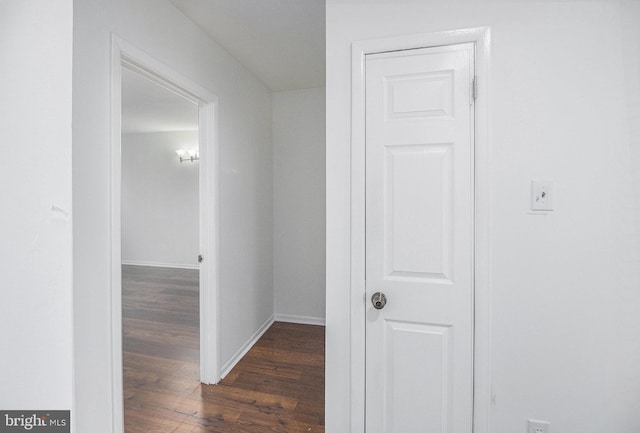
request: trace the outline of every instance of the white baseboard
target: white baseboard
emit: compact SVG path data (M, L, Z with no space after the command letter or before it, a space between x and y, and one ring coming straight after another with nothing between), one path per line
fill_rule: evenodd
M126 260L122 260L122 265L137 266L160 267L167 268L188 269L192 269L196 270L199 269L199 265L187 264L165 263L153 262L131 261Z
M249 339L231 358L228 362L226 362L221 371L220 380L224 379L224 378L242 358L255 344L260 338L264 334L274 322L274 317L272 314L267 320Z
M326 322L325 318L317 317L303 316L284 314L275 314L275 321L302 324L325 326Z

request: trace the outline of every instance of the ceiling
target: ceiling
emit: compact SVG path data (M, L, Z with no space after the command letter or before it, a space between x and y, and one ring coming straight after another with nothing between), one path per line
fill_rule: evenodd
M128 69L122 68L122 133L135 133L158 132L198 130L198 106L180 96Z
M170 0L179 10L200 27L267 86L273 91L282 91L325 86L325 0ZM123 67L122 74L122 133L139 133L198 130L198 108L195 104Z
M273 91L279 91L318 87L325 86L325 0L170 0L175 6L213 38L218 43Z

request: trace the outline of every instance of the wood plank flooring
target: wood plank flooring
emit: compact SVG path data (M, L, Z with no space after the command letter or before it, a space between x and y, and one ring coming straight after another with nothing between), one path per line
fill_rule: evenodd
M189 270L128 266L123 266L123 350L125 433L189 433L324 432L324 327L276 322L219 385L202 385L199 381L199 350L198 271Z

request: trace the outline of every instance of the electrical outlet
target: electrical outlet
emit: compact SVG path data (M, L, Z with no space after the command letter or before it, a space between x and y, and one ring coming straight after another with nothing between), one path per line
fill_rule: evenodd
M528 420L528 426L527 433L550 433L550 423L545 421L533 420L529 419L531 420Z

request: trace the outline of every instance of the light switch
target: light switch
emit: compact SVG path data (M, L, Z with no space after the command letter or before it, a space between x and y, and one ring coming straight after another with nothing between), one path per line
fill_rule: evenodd
M531 210L536 211L553 211L553 182L548 181L532 180L531 201Z

